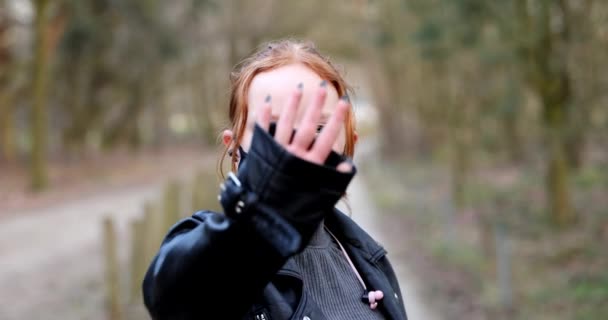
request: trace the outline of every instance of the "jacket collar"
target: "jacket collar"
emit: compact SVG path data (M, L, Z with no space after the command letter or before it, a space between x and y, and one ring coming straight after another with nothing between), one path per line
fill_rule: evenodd
M388 252L349 217L335 207L332 212L326 216L324 222L329 229L339 238L343 245L352 251L356 250L357 254L361 256L366 260L370 262L375 262ZM297 274L301 274L299 268L293 259L289 259L280 271L285 271Z
M385 297L382 302L381 307L390 319L407 319L402 312L402 307L396 303L397 296L393 299L394 289L385 274L380 269L377 262L388 253L387 251L349 217L336 209L333 214L326 219L329 229L335 231L345 247L345 249L349 252L354 264L359 266L358 270L368 285L368 289L377 290L381 290L385 293ZM366 264L371 267L361 267Z
M355 249L367 260L373 263L388 252L379 244L365 231L349 217L337 209L334 209L333 213L327 216L325 222L327 226L340 240L345 246Z
M376 262L386 255L387 251L349 217L337 209L334 209L334 211L326 216L325 221L326 226L330 229L341 242L349 253L354 263L359 266L358 270L371 289L382 290L386 296L381 306L391 319L402 319L403 316L399 306L392 298L392 288L385 276L380 274ZM293 259L288 259L286 263L279 272L279 274L289 275L301 279L300 269ZM371 267L362 267L364 264Z
M347 248L354 250L364 258L370 262L375 262L388 252L379 244L365 231L359 226L348 216L336 208L332 212L326 216L324 222L328 228L332 231ZM288 259L287 263L283 266L282 270L290 271L299 274L299 269L293 260L294 259Z

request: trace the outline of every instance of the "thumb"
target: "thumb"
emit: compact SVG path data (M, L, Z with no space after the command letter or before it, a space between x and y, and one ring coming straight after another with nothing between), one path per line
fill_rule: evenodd
M353 167L353 165L349 162L344 161L346 162L341 162L336 168L337 171L344 173L348 173L352 171Z

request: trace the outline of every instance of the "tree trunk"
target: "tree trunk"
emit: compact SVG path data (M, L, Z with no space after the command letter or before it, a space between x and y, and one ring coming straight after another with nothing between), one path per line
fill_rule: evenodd
M546 189L549 214L550 220L560 226L565 226L575 222L576 216L571 204L568 181L569 169L567 154L566 134L568 130L568 111L571 101L571 91L570 76L567 66L567 52L558 46L567 44L569 40L569 27L567 2L559 1L556 8L554 2L545 0L538 2L537 12L532 13L530 7L524 2L518 2L517 10L523 27L522 31L529 36L529 42L524 44L522 52L528 82L541 99L546 142L548 147L547 154ZM551 28L551 16L554 12L560 12L563 20L563 25L556 31Z
M218 90L215 87L215 79L213 76L213 66L209 65L202 59L192 74L192 94L194 98L193 113L195 123L198 129L198 133L201 139L202 143L208 146L213 146L217 141L217 136L219 131L214 120L214 113L218 108L215 95Z
M239 21L240 10L239 9L241 6L240 0L230 0L226 2L225 1L227 9L227 24L228 38L227 36L228 44L228 63L231 67L236 65L241 59L239 49L241 33L239 31L239 24L244 21Z
M549 148L547 175L546 179L550 212L553 222L562 227L568 226L576 221L576 216L571 203L568 179L570 169L567 154L568 115L571 102L571 80L567 65L566 50L559 50L555 42L567 44L569 39L568 10L567 3L559 0L558 7L564 20L564 25L555 37L551 37L551 31L549 18L543 21L544 36L536 48L535 59L540 67L540 74L538 87L543 102L545 126L547 131L547 140ZM550 4L546 4L544 16L550 14Z
M474 72L468 68L462 69L458 72L452 71L449 66L444 66L437 71L438 83L446 83L446 89L442 90L450 93L442 100L447 109L449 141L451 149L451 156L452 198L455 208L460 209L464 208L466 204L466 188L467 180L471 165L472 150L473 124L472 118L476 108L477 101L474 97L475 91L470 87L479 82L475 77Z
M544 107L548 114L546 118L548 150L548 165L546 177L546 185L547 191L548 207L552 221L556 224L563 227L575 222L576 216L571 204L568 180L569 170L568 159L566 155L567 147L565 136L565 121L561 113L563 108L556 102L552 102L546 101Z
M78 55L72 58L65 68L66 76L66 81L71 88L70 93L65 99L62 104L65 109L69 123L63 130L62 134L63 142L68 155L72 155L78 152L84 151L85 134L81 131L81 126L88 126L81 115L84 113L83 109L88 109L87 99L89 99L88 95L92 91L88 90L90 83L89 76L91 75L89 66L91 59L84 54L79 53ZM89 115L92 110L87 110Z
M32 190L39 191L45 188L48 184L46 156L47 142L47 120L48 116L46 106L47 90L49 44L49 35L46 31L46 17L49 5L49 0L36 0L35 3L35 54L33 70L33 96L31 132L30 176L30 182Z
M403 137L403 124L398 115L399 114L398 103L399 99L398 94L399 87L398 82L394 77L396 73L393 66L387 57L380 55L382 50L371 47L363 47L362 54L365 60L366 70L369 76L369 81L371 92L377 107L380 127L379 132L382 142L380 147L383 155L389 158L393 158L397 157L405 145Z
M4 94L0 94L0 145L2 146L0 150L0 159L10 162L14 160L16 155L15 132L15 126L14 107L12 99L13 97L11 92L7 92Z
M570 123L570 126L567 137L565 138L567 163L570 168L575 171L581 168L584 162L584 158L586 143L586 135L590 125L588 119L580 119L589 113L586 109L584 114L576 115L574 121ZM588 109L588 105L583 107Z
M382 138L381 150L383 155L392 158L397 157L403 150L404 144L402 123L397 115L399 114L397 103L397 95L395 91L395 84L392 79L388 79L386 69L390 67L381 62L377 62L378 66L371 66L370 73L372 88L379 113L380 123L381 124L380 131ZM369 64L372 65L371 61Z
M14 108L12 100L15 94L11 87L12 81L14 77L14 66L15 62L11 53L8 35L12 24L0 14L0 104L0 160L13 161L15 154L14 131ZM0 11L5 7L0 4Z
M525 159L524 141L519 123L521 118L522 106L522 101L521 90L516 83L515 76L509 76L506 85L507 87L504 98L504 103L503 107L505 108L502 119L502 122L508 148L508 156L512 163L519 163Z
M132 150L136 150L139 146L141 140L138 131L137 120L144 108L145 98L145 90L142 82L131 83L130 87L131 97L125 108L121 116L104 131L102 145L104 149L110 149L122 142L126 142Z

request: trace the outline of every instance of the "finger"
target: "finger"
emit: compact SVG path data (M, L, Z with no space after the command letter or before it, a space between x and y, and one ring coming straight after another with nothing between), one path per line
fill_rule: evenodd
M339 101L333 113L328 122L323 128L311 150L310 156L317 162L324 162L331 151L345 121L347 112L350 106L346 98L342 97Z
M304 150L308 150L312 142L315 138L319 120L321 113L327 94L325 79L321 84L311 105L309 105L294 138L292 145L297 148Z
M258 112L257 118L257 122L260 127L266 131L268 131L270 123L271 115L271 97L269 94L266 98L264 103L260 108Z
M352 171L353 167L351 163L347 162L341 162L336 168L337 171L344 173L349 173Z
M288 145L292 134L298 106L300 102L302 95L303 84L301 82L298 86L297 90L293 92L289 99L287 105L283 109L278 120L275 135L275 139L279 144L284 145Z

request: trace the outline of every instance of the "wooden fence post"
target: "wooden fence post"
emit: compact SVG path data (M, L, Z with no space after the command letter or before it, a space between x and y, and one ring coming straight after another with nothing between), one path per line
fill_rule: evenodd
M180 187L177 181L171 181L165 188L163 208L164 209L163 220L163 224L166 230L172 226L179 220L180 214Z
M144 246L145 236L144 221L141 217L132 221L131 222L131 245L130 268L130 301L132 305L141 298L141 285L144 276L146 265L146 255L147 253Z
M199 171L191 183L192 192L191 193L191 204L192 206L190 214L202 209L220 211L223 209L222 208L217 198L218 194L221 192L218 184L213 174L213 173L205 171Z
M512 277L511 249L510 242L506 234L505 227L501 224L495 224L495 234L496 256L496 270L500 304L504 311L511 312L513 309L513 300Z
M105 266L106 298L107 315L109 320L122 320L122 312L120 294L119 263L118 259L116 233L113 221L109 215L103 219L103 241L105 257Z
M155 206L152 202L148 201L144 204L144 219L143 223L144 235L143 240L145 253L144 260L149 264L158 250L164 235L167 231L164 227L164 223L162 220L161 211L159 210L159 206Z
M204 194L205 189L204 182L204 176L203 172L199 172L195 177L192 183L192 189L191 193L192 197L192 213L198 210L201 210L204 206L205 199Z

